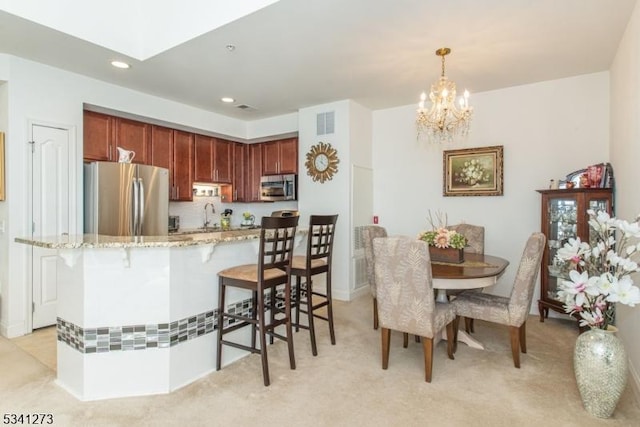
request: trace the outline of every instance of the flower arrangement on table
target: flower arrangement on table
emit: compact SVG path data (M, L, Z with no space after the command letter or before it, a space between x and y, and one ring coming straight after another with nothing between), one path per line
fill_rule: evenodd
M443 227L440 227L434 230L422 232L419 236L419 239L425 241L429 246L433 246L439 248L446 248L463 249L466 245L466 239L462 234L458 233L454 230L450 230Z
M462 249L466 246L467 242L466 237L454 230L446 228L447 221L446 214L436 212L437 224L433 219L431 212L429 212L429 223L431 224L432 230L422 232L418 235L418 239L424 241L429 245L432 261L439 261L459 263L464 261ZM441 250L448 250L446 249L456 250L457 254L445 254L439 255L431 248L437 248Z
M628 305L632 307L640 303L640 289L634 283L631 274L640 271L638 264L633 260L640 252L640 243L632 244L630 238L640 238L640 215L633 222L612 218L605 212L588 210L592 244L571 238L555 255L557 260L570 266L569 280L561 280L558 295L564 304L565 311L570 314L578 313L581 318L580 325L594 328L605 329L614 321L616 303Z

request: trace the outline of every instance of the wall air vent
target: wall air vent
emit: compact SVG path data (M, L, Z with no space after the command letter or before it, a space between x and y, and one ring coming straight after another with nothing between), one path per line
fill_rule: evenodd
M332 134L335 132L335 111L320 113L317 114L317 135L321 135Z
M357 226L352 230L354 231L353 240L353 255L352 260L353 270L353 283L355 283L355 289L358 289L364 286L369 286L366 268L366 263L364 255L364 250L363 231L366 226Z

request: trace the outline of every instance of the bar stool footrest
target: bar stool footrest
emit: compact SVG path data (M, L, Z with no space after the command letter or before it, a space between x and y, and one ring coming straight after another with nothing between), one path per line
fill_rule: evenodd
M261 349L241 344L238 343L225 340L221 340L221 343L232 347L247 351L249 352L258 354L261 353Z

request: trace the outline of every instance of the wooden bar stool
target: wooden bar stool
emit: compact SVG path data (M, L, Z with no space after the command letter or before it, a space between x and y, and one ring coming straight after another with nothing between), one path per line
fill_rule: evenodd
M279 338L287 342L291 369L295 369L295 362L292 335L291 308L291 265L293 256L294 240L299 218L300 217L263 217L261 223L260 239L258 263L228 268L218 273L219 283L218 328L216 369L221 370L222 352L223 344L261 355L264 383L265 387L270 384L267 354L266 336ZM225 311L225 292L227 287L236 287L252 291L252 306L249 313L233 313ZM251 345L249 346L223 339L224 335L246 326L251 326ZM284 308L277 307L276 288L284 283ZM275 332L275 328L284 324L286 336ZM265 312L267 308L271 311L269 324L265 320ZM256 346L256 331L260 337L259 347ZM229 321L225 326L225 319Z
M296 316L294 324L297 332L300 328L309 329L313 356L317 356L317 349L314 322L314 317L328 321L331 343L336 344L333 317L331 289L332 251L336 222L339 215L311 215L310 220L306 256L293 256L291 275L296 277L295 285L296 289L295 296ZM326 272L326 289L325 293L313 288L312 276ZM300 325L300 313L307 313L308 325ZM316 311L327 306L327 315L325 316ZM301 283L301 277L305 277L305 282ZM319 302L313 303L314 296ZM306 299L302 299L302 292Z

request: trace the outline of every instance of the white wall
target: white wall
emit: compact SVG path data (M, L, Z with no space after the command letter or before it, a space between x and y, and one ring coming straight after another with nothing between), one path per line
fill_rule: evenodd
M21 335L28 329L27 309L30 305L27 278L27 254L30 247L14 242L14 238L29 236L29 213L27 209L27 199L29 195L27 174L29 170L28 123L30 119L49 123L74 126L78 133L75 138L78 144L77 176L81 178L82 150L82 110L85 103L196 129L227 135L234 138L247 139L246 122L234 119L106 83L13 56L0 54L0 81L9 81L1 90L7 109L0 114L2 118L6 117L7 157L6 165L7 201L2 203L9 221L3 246L0 250L1 283L0 334L11 337ZM82 183L80 179L77 184L77 218L82 218ZM290 129L280 123L277 127L283 131ZM262 129L269 129L268 123L264 123Z
M343 300L350 300L350 257L349 236L351 232L350 225L349 187L350 183L350 111L351 101L341 101L335 103L325 104L299 110L299 155L298 162L299 168L298 181L300 198L298 203L301 214L300 222L301 226L308 224L310 214L328 215L333 214L339 214L334 244L332 283L333 297ZM338 171L332 179L323 183L315 182L306 173L305 162L307 153L311 147L321 141L330 144L337 150L339 160ZM327 135L317 136L316 119L316 114L331 111L335 111L335 133Z
M246 123L246 139L252 142L257 142L265 140L266 137L270 137L276 135L296 134L298 130L298 113L292 113L284 115L270 118L251 121Z
M609 105L608 100L608 72L599 73L475 94L470 98L476 112L467 143L440 147L417 142L414 122L416 106L412 105L373 112L374 211L391 234L414 235L429 227L426 220L429 210L447 212L449 225L462 221L485 226L485 252L509 259L510 265L491 293L509 295L525 241L531 233L540 230L540 195L534 190L547 188L550 179L560 179L573 170L608 160ZM491 197L442 197L443 150L487 146L504 145L504 195ZM537 311L536 298L532 308Z
M640 7L637 4L618 49L611 70L611 133L610 156L613 165L616 182L616 216L630 221L640 213L640 196L638 190L640 179L640 168L638 164L640 156ZM623 341L628 354L630 363L631 383L634 387L637 401L640 402L640 308L617 305L617 319L619 330L619 336ZM640 285L640 275L636 274L633 279L636 285Z
M9 258L6 249L8 246L9 236L6 231L9 221L9 214L8 203L5 201L0 201L0 224L2 229L0 232L0 307L2 307L2 302L6 297L8 290L8 264ZM8 125L8 84L0 78L0 132L7 133ZM5 76L9 73L1 71L6 68L7 58L0 54L0 76ZM5 198L8 197L5 190Z

